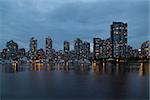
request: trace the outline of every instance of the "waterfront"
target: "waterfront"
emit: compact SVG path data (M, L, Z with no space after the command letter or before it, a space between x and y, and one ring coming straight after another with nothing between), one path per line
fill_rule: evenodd
M137 63L128 63L124 64L111 64L103 65L105 64L100 64L94 68L94 66L91 66L91 69L80 69L76 70L70 69L72 70L60 69L50 69L40 65L41 66L35 66L38 68L36 69L32 66L26 64L19 66L15 68L11 66L1 65L1 92L2 100L12 99L16 99L20 100L25 99L41 99L76 99L122 99L120 98L127 99L148 99L149 97L149 64Z

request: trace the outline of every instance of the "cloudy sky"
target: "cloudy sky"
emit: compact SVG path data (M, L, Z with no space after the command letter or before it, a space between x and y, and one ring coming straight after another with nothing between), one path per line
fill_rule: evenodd
M0 49L4 48L7 41L12 40L16 41L19 45L19 47L23 47L29 50L29 39L33 36L38 39L38 48L44 48L44 41L46 36L51 36L54 42L53 43L55 49L62 49L63 45L63 41L66 40L70 41L72 46L75 38L79 37L83 40L88 41L92 43L93 37L99 37L105 39L110 37L110 26L113 21L120 21L128 23L128 43L135 48L139 48L142 42L148 40L148 32L149 34L148 25L148 0L0 0Z

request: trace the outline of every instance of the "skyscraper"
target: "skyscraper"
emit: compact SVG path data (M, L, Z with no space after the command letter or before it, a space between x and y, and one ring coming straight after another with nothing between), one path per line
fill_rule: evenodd
M126 50L126 58L132 58L133 56L133 47L131 45L127 45Z
M18 49L18 44L12 40L8 42L7 41L6 45L8 52L8 57L12 59L15 58L16 58L16 56Z
M6 48L2 50L1 54L1 58L4 59L8 59L9 57L8 53L8 49Z
M65 53L69 52L70 48L70 43L68 41L64 41L64 51Z
M150 41L146 41L142 43L141 48L141 53L143 58L150 58Z
M119 22L113 22L113 24L111 26L111 33L112 47L112 57L117 58L122 58L126 57L126 53L127 39L128 30L127 29L127 23Z
M102 54L102 44L103 46L102 39L100 38L93 38L93 45L94 43L93 47L94 59L98 59L97 60L101 58Z
M90 43L85 41L84 43L83 41L82 48L82 58L85 59L89 59L90 55Z
M36 55L37 49L37 41L33 36L30 40L30 56L31 58Z
M112 54L112 49L111 45L112 47L111 40L110 38L109 38L105 40L103 40L100 38L94 38L93 41L94 46L93 47L94 59L99 60L97 59L101 59L110 58Z
M46 43L45 50L46 56L49 56L51 54L52 48L52 39L48 36L45 40L45 45Z
M106 53L105 57L108 58L112 57L112 47L111 38L109 38L105 40L106 46L105 44L106 48Z
M45 58L44 51L43 49L38 49L37 51L37 55L36 56L38 60L40 60Z
M19 58L23 58L25 56L25 52L26 52L24 48L19 48L21 49L18 49L17 55Z
M78 37L75 41L74 49L76 54L76 58L79 59L81 59L82 53L82 40L79 38Z

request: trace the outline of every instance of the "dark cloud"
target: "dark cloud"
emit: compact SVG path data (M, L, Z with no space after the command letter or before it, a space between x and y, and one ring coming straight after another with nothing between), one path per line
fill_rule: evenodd
M29 41L30 37L35 36L38 40L39 48L44 47L44 41L46 36L50 35L53 39L54 43L54 47L58 49L62 49L63 41L66 40L70 41L73 45L73 41L77 36L84 40L92 42L93 37L110 38L110 24L114 21L120 21L127 22L129 31L128 35L129 43L136 48L139 48L142 42L148 40L148 0L91 0L36 0L0 0L0 18L2 19L0 27L0 32L1 38L0 47L4 49L6 41L13 39L18 42L19 45L28 49L29 45Z

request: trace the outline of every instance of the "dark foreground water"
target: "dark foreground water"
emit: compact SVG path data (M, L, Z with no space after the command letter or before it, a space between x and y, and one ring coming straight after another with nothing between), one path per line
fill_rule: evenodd
M1 88L0 86L1 99L4 100L12 99L16 100L20 100L24 99L29 100L38 100L53 99L51 100L58 99L70 99L68 100L75 99L82 99L86 100L90 99L91 100L95 99L99 100L104 99L131 99L129 100L138 99L145 100L145 99L149 100L149 64L137 63L131 64L120 64L114 65L110 64L104 65L102 64L95 66L90 70L82 68L79 70L52 70L51 71L49 67L38 66L34 67L27 65L21 65L17 67L15 67L7 65L1 65L0 68L1 72L0 73Z

